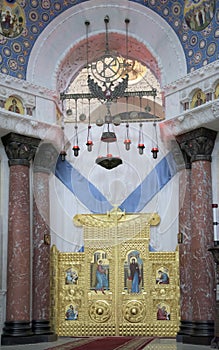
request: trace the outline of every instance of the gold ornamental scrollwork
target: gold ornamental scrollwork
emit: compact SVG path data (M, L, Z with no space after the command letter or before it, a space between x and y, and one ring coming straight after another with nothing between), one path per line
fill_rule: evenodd
M124 318L128 321L132 323L135 323L142 322L145 316L145 307L142 302L135 300L131 301L130 301L124 305Z
M109 304L105 301L97 300L96 302L92 303L89 309L89 313L92 320L99 323L103 323L109 320L111 316L111 309Z
M150 234L150 227L160 224L160 216L156 213L126 213L116 207L105 214L79 214L74 217L74 224L83 227L84 252L63 253L52 247L51 252L51 323L59 336L88 336L92 334L96 336L125 336L129 335L142 336L175 337L179 329L180 312L179 303L179 253L178 249L174 252L154 252L149 250ZM78 316L74 318L66 318L66 312L72 308Z
M148 225L155 226L160 223L160 216L156 213L151 213L147 214L143 213L141 214L129 213L123 212L120 208L116 207L110 211L105 214L78 214L74 216L73 221L76 226L104 227L108 227L115 226L119 224L124 224L134 220L143 222Z

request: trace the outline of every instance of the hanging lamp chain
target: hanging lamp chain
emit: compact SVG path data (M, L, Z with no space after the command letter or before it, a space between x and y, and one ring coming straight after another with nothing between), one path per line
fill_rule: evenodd
M109 52L109 44L108 31L109 17L107 14L104 19L105 25L105 53L108 54Z
M86 61L87 67L87 71L88 73L89 63L89 56L88 58L89 54L89 41L88 34L90 23L89 21L85 21L86 29L86 59L87 63Z

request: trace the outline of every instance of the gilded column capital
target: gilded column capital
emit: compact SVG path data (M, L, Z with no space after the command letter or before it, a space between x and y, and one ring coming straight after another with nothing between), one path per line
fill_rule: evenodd
M48 173L48 174L54 170L59 154L56 148L50 143L42 143L38 148L38 149L34 158L34 161L33 170L36 174L36 172Z
M2 137L2 142L5 148L5 150L9 160L9 166L16 165L24 165L29 167L30 163L30 162L34 157L38 146L40 142L40 139L32 137L30 137L18 134L12 132Z
M213 150L217 132L213 130L202 127L201 128L193 130L184 134L176 136L176 139L180 147L183 154L186 165L186 167L193 162L201 160L204 161L212 161L211 155Z

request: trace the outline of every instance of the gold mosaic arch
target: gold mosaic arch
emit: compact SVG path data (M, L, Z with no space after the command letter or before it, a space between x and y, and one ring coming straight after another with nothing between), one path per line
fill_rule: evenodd
M157 213L143 214L133 214L123 212L115 207L111 212L104 214L83 214L74 216L74 223L83 227L84 235L84 253L65 253L59 252L54 245L51 250L51 322L56 333L60 336L121 336L136 335L143 336L148 335L174 337L179 329L179 260L178 249L174 252L149 252L150 226L159 224L160 218Z

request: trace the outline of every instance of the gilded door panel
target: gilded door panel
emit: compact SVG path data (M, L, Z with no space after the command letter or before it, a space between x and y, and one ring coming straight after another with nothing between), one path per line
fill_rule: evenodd
M174 337L179 329L179 282L178 267L179 261L178 252L149 252L150 226L159 224L158 214L126 215L114 209L112 213L104 215L85 215L77 216L76 221L84 226L85 253L61 253L53 246L51 253L51 323L59 336L97 336L148 335Z

